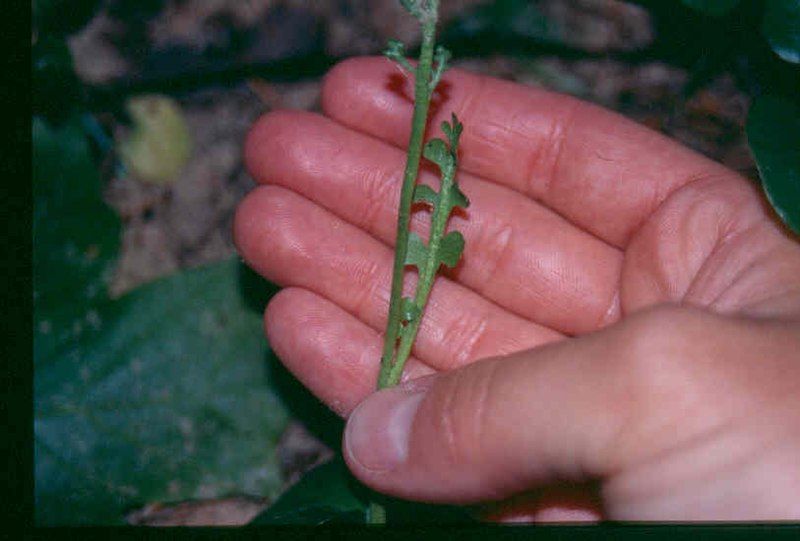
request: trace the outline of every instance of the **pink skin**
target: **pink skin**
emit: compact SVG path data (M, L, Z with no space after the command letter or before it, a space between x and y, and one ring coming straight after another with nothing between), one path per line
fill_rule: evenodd
M447 73L433 108L432 128L455 111L464 124L459 182L473 205L450 221L467 239L461 265L437 280L401 388L373 394L388 303L396 209L411 111L410 86L391 63L381 58L360 58L341 63L326 77L322 97L324 115L274 111L258 121L248 137L244 158L260 185L240 204L235 223L236 245L250 266L285 289L272 300L265 315L266 336L286 366L323 401L349 420L344 453L355 475L381 491L419 500L468 503L495 501L484 513L491 520L702 519L800 518L800 434L800 244L774 218L757 189L734 172L620 116L575 99L453 69ZM424 231L426 215L419 212L411 227ZM426 170L421 182L436 184L433 174Z

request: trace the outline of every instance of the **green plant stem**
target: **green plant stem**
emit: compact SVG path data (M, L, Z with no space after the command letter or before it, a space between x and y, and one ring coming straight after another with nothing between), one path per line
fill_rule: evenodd
M411 209L416 181L419 171L425 132L432 91L431 79L434 51L436 18L434 9L434 15L422 21L422 31L423 37L418 65L415 71L415 84L414 107L412 119L412 129L408 147L407 158L400 199L389 312L384 342L378 385L379 389L390 387L398 383L406 358L395 357L402 316L402 298Z
M389 382L397 382L401 378L404 362L409 356L422 320L422 313L424 309L434 282L435 277L441 263L439 253L444 236L444 232L452 209L446 205L436 205L433 212L428 244L429 255L425 262L424 266L420 269L414 301L419 315L411 320L406 331L402 336L397 351L397 362L392 366L387 378ZM447 199L449 193L452 189L455 173L455 168L442 175L440 194L441 199Z
M378 380L378 390L396 385L400 378L406 360L410 352L410 343L405 347L406 340L402 341L403 347L398 351L397 343L403 316L402 310L405 267L409 236L409 225L415 187L419 171L431 97L435 86L432 80L436 26L438 13L438 0L430 0L430 5L424 16L419 18L422 25L422 41L418 64L413 73L415 78L414 105L411 130L399 206L392 280L389 312ZM371 524L386 524L386 510L381 504L371 501L367 515L367 522ZM418 328L420 317L414 319ZM406 350L405 356L398 354ZM420 292L418 287L417 298Z

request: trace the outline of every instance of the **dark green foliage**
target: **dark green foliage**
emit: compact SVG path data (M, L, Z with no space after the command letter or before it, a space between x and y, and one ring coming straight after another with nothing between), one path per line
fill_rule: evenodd
M535 41L556 43L561 41L561 30L541 12L536 2L532 2L528 0L493 0L481 4L458 15L443 32L444 39L448 42L479 36L503 40L513 36ZM490 47L494 44L488 43L484 45Z
M740 0L681 0L684 4L698 11L714 16L718 16L726 14L736 7L740 2Z
M105 281L117 248L120 224L100 199L99 181L80 128L74 120L55 130L36 118L33 125L34 193L34 392L35 516L37 524L121 524L126 510L149 502L223 496L234 492L274 497L282 485L273 449L288 416L271 387L265 361L267 351L260 315L240 293L240 262L232 260L175 276L138 289L116 301L107 298Z
M768 0L763 19L762 30L776 54L784 60L795 64L800 63L800 0ZM800 93L799 87L796 92Z
M75 106L81 99L82 89L79 81L74 71L72 58L64 40L47 36L41 36L33 46L31 54L32 94L32 107L34 115L43 115L49 118L61 121L73 113Z
M261 317L246 308L238 290L238 261L229 261L148 285L117 301L110 301L90 308L85 319L69 329L75 334L51 355L37 354L34 379L36 516L38 524L119 524L126 509L151 502L214 497L237 493L274 497L282 484L273 449L285 425L287 412L270 387L264 360L267 347L261 335Z
M800 106L796 103L784 98L764 96L755 101L750 111L747 126L747 135L752 150L756 158L765 191L770 202L779 216L792 229L800 235Z
M275 524L317 524L345 522L350 523L365 523L365 516L367 505L364 499L365 489L356 483L340 456L333 460L317 467L306 474L263 513L254 519L251 524L256 525Z
M34 203L33 214L33 226L34 308L38 325L41 314L58 314L60 319L48 338L40 337L35 346L42 347L43 341L49 344L68 327L72 326L72 318L85 313L87 307L106 298L106 282L119 245L120 225L118 218L102 201L99 175L90 155L90 149L77 118L73 119L57 128L51 127L39 118L34 118L32 129L33 141L32 154ZM55 349L57 344L53 343L47 349Z
M74 33L86 25L100 5L101 0L33 0L32 5L33 22L39 32L59 36Z
M468 508L456 506L425 504L405 501L380 495L365 488L349 472L340 455L332 460L312 470L286 492L267 510L252 521L250 525L337 524L367 524L368 501L378 501L387 511L388 524L430 524L445 525L467 524L475 521Z

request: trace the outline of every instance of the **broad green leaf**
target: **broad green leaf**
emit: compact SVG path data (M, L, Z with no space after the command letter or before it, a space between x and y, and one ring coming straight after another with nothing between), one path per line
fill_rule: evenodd
M391 525L430 524L444 525L465 524L476 522L467 508L455 506L422 504L384 496L371 491L359 483L348 470L341 456L337 455L335 459L312 470L278 499L272 506L252 521L252 525L305 525L342 523L353 524L365 524L368 501L376 501L385 507L387 514L387 523Z
M763 96L755 101L749 112L746 131L750 146L756 159L765 192L772 206L783 221L795 232L800 233L800 105L785 98Z
M85 319L90 305L106 298L106 285L119 244L120 224L112 210L105 205L101 198L100 178L92 161L87 141L76 118L71 119L56 129L38 118L34 118L32 129L33 142L32 157L34 203L33 208L33 239L34 325L39 334L33 348L53 348L61 335L73 333L73 329L93 325Z
M442 263L448 267L453 268L457 265L460 258L463 252L465 242L462 234L456 230L449 233L442 239L439 251L439 256Z
M357 486L356 482L349 473L343 460L338 456L333 460L319 466L307 473L263 513L252 521L251 525L304 524L310 525L329 523L365 523L367 505L363 497L365 490Z
M713 16L720 16L729 12L739 4L741 0L681 0L684 4L694 9Z
M237 493L274 497L282 484L273 449L288 417L283 405L270 389L261 319L240 292L239 261L231 260L149 284L116 301L105 301L91 308L91 324L78 328L56 348L36 350L34 380L35 419L34 423L36 523L41 524L120 524L126 510L149 502L216 497Z
M55 129L39 119L33 119L34 251L34 430L36 523L41 524L121 524L126 510L155 501L216 497L238 492L268 496L276 494L281 484L273 447L286 422L286 411L270 388L265 362L266 345L262 337L261 318L240 291L240 265L234 260L174 277L139 289L117 301L108 300L105 284L119 244L119 220L102 202L100 181L78 120L72 117Z
M794 63L800 63L800 0L768 0L762 24L762 31L776 54L786 61Z

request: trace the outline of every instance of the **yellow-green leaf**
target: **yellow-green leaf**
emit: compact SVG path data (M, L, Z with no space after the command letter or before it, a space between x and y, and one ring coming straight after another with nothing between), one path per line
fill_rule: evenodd
M133 121L133 129L129 137L121 143L119 150L126 167L138 178L143 181L156 184L166 184L176 180L191 154L192 144L189 130L179 105L173 100L167 97L155 95L144 95L130 99L126 104L126 108Z

